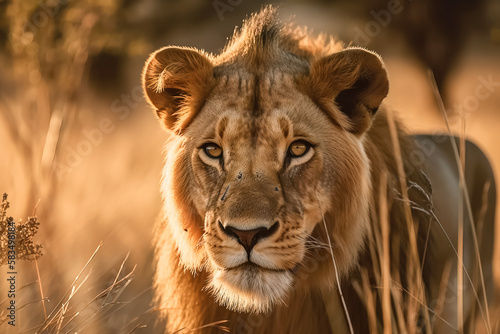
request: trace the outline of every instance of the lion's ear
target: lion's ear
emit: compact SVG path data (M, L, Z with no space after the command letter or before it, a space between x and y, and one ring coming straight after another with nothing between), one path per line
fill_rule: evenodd
M148 99L151 104L156 110L158 117L167 128L179 134L183 132L193 119L201 108L212 86L213 76L213 66L208 56L194 49L171 47L165 47L153 53L146 63L143 73L143 86Z
M328 56L318 60L312 64L310 73L312 94L317 103L323 108L332 111L335 105L349 119L346 129L355 134L361 134L370 127L374 115L388 92L388 81L387 74L381 59L377 54L360 48L350 48Z

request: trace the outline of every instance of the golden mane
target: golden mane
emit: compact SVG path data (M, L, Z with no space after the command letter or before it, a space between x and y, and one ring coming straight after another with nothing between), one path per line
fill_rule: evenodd
M271 6L266 6L258 13L254 13L245 21L240 29L236 28L232 36L227 44L220 54L215 58L217 63L232 63L244 61L250 66L255 67L260 65L271 66L276 63L281 64L288 58L300 58L309 62L319 57L325 56L344 49L344 44L325 34L319 34L315 36L309 32L307 27L298 27L291 23L284 24L277 20L277 9Z

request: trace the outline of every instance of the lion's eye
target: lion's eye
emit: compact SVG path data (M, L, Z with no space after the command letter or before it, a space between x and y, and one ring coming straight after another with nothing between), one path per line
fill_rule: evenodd
M216 159L220 158L222 154L222 148L219 146L215 144L211 143L204 145L203 149L206 155L211 158Z
M310 144L303 140L298 140L293 142L290 146L288 151L290 156L295 158L304 156L307 153L311 146Z

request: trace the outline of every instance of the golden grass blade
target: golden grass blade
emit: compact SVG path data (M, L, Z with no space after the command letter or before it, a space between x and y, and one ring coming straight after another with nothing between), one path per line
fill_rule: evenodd
M66 292L62 298L54 308L52 312L48 316L46 320L40 325L36 333L41 333L51 324L52 320L55 316L61 312L60 307L64 306L63 301L66 297L66 296L70 295L70 297L76 283L80 277L83 273L88 267L93 260L103 244L101 241L100 243L90 258L76 277L71 285L71 289ZM89 277L87 276L85 280Z
M128 281L123 285L126 286L130 283L131 279L129 278L131 278L136 267L134 266L133 270L128 274L116 282L111 286L102 291L96 296L88 302L85 306L80 309L80 313L87 309L87 307L88 307L98 300L104 297L107 297L112 291L114 287L120 285L125 281ZM97 314L97 311L102 310L103 307L113 303L113 302L105 305L101 305L100 309L99 309L93 312ZM118 298L124 289L122 287L117 294ZM89 316L90 318L93 314ZM77 325L75 328L78 327Z
M80 312L76 312L66 323L61 329L61 331L64 330L65 327L70 323L78 316L80 315Z
M70 296L69 296L67 301L66 301L61 309L60 315L60 319L61 319L58 325L57 333L59 333L61 329L62 321L69 307L69 305L71 301L76 294L91 275L93 270L93 268L91 268L90 272L87 274L83 280L76 288L73 286Z
M442 276L439 289L439 295L437 301L437 303L434 309L435 309L436 316L440 317L444 306L446 290L446 287L449 281L449 279L451 272L452 266L451 262L448 262L445 266Z
M476 230L470 201L468 193L467 185L465 181L465 176L464 171L460 162L460 155L455 140L451 140L451 142L459 173L460 182L464 189L463 193L465 201L468 217L470 222L473 242L475 251L476 259L479 264L479 269L482 287L484 292L485 286L484 276L480 259L480 254ZM447 115L439 90L437 86L433 72L429 69L428 75L433 91L435 97L440 111L443 116L449 135L452 136L452 134ZM488 304L485 292L484 294L484 304L486 308L485 312L479 300L476 290L472 284L472 288L475 294L481 314L485 323L487 332L489 334L491 333L491 323L487 305ZM462 262L462 266L465 272L467 272ZM473 284L473 283L469 276L470 283Z
M412 209L421 211L430 215L438 225L438 226L441 230L447 239L448 243L450 247L454 252L458 259L460 259L459 257L457 248L452 243L451 239L443 226L436 215L432 212L429 212L417 206L412 206ZM477 291L472 283L473 283L473 281L468 271L466 270L465 265L462 260L461 262L460 260L460 265L464 270L465 275L467 279L471 284L471 289L474 295L474 296L478 302L478 306L482 311L482 307L479 301L479 297ZM483 310L482 313L483 317L484 315Z
M457 246L458 250L457 265L457 324L459 332L463 332L464 326L464 296L463 298L464 291L463 268L459 265L463 261L464 251L464 219L463 215L464 211L463 209L464 205L463 204L464 188L462 182L460 182L459 191L458 216L458 242ZM461 118L462 124L462 130L460 134L460 165L463 170L465 170L465 128L464 130L465 123L463 117Z
M478 237L478 244L481 245L482 241L483 231L486 214L488 207L488 195L491 185L491 181L488 180L484 185L481 197L481 207L479 211L476 224L477 224L476 228ZM474 284L477 284L479 279L479 266L477 263L474 267L473 276L473 280ZM470 312L470 317L475 319L476 311L476 305L474 304ZM468 329L471 333L473 330L474 322L470 322L470 327L472 327ZM496 333L495 326L492 322L492 333ZM486 292L483 288L483 298L486 298ZM493 315L492 318L496 318ZM480 333L484 331L478 331Z
M403 287L397 282L393 282L397 287L403 291L414 300L419 304L437 317L441 320L456 332L458 333L458 329L441 317L433 310L415 296L409 291Z
M395 314L395 321L397 326L400 333L406 333L410 332L408 326L414 327L414 322L407 323L410 321L405 320L405 317L403 313L404 309L403 304L404 303L403 296L400 290L394 288L391 283L391 295L393 302L396 306L393 311Z
M126 303L123 303L123 305L114 309L113 311L108 313L106 316L102 317L102 320L105 320L112 316L115 313L119 311L130 303L131 303L143 295L147 292L153 288L151 287L148 288L142 291L136 296L130 300Z
M404 206L405 216L408 227L408 231L410 235L410 246L411 250L410 252L413 256L415 263L420 263L418 256L418 249L416 241L417 239L415 233L413 219L411 212L411 208L409 204L409 198L406 183L406 177L403 163L401 157L401 151L400 147L395 123L394 118L391 112L387 112L387 116L391 139L393 146L394 157L396 161L401 194L404 202Z
M115 281L111 286L102 291L81 308L79 312L81 313L87 309L91 305L95 302L102 298L107 298L113 291L115 287L121 285L122 286L115 295L113 301L109 303L103 304L98 308L88 315L80 322L72 327L68 332L72 332L77 329L82 330L89 325L95 320L94 316L100 313L105 314L105 308L110 305L116 305L116 301L121 295L125 289L130 283L132 281L132 277L137 266L134 266L131 272L130 271L127 275L120 279ZM130 303L131 301L123 303L124 306ZM101 318L101 319L105 319L109 317ZM71 322L69 322L64 326L66 326ZM125 282L123 285L121 283ZM118 308L121 309L122 307Z
M128 332L128 334L134 333L137 330L142 328L146 328L147 326L142 324L138 324L138 325L134 327L131 331Z
M64 319L64 315L66 312L67 308L69 304L70 303L67 303L62 307L60 315L57 322L57 327L56 334L59 334L60 332L61 326ZM72 293L73 295L73 290Z
M121 332L124 332L126 328L130 327L133 323L141 321L140 320L140 319L146 316L150 316L155 313L161 310L161 308L157 307L151 307L142 314L138 316L137 316L131 320L125 325L122 327ZM141 325L143 323L138 323L134 328Z
M380 180L379 207L382 236L382 251L381 255L382 271L382 309L384 333L388 334L392 334L391 303L391 292L390 283L391 279L390 266L389 233L388 212L386 195L387 187L387 173L381 173Z
M201 329L207 328L210 327L215 327L220 329L225 332L229 332L231 330L227 327L223 326L220 325L228 322L228 320L219 320L221 321L216 321L190 330L187 332L195 332Z
M47 173L52 171L52 166L55 159L57 149L60 138L62 133L63 113L62 109L56 109L50 116L49 128L48 128L42 152L41 166L43 171Z
M170 333L172 334L176 334L185 331L188 333L198 331L201 329L207 328L210 327L215 327L220 329L225 332L229 332L230 330L229 328L224 326L220 326L221 324L226 323L229 321L227 320L219 320L221 321L216 321L199 327L192 329L188 329L185 327L179 329L174 332Z
M366 307L365 305L367 311L370 331L371 334L378 334L377 323L377 319L375 306L375 302L372 290L370 288L369 278L365 269L361 273L361 277L362 281L364 294L363 294L366 298Z
M113 287L115 286L118 279L124 267L125 263L127 260L130 254L130 252L128 252L119 269L117 275L116 275L112 285L111 284L111 289L104 299L102 304L101 306L105 305ZM135 270L135 267L134 268Z
M410 202L408 194L407 180L401 155L401 150L395 122L393 114L391 112L387 113L387 117L391 139L393 146L394 157L396 162L401 194L404 206L404 209L410 246L409 252L410 256L409 260L411 265L409 266L407 274L410 282L415 278L422 276L417 276L417 273L420 273L421 263L420 263L415 226L413 219L411 202ZM416 284L416 288L419 296L423 299L425 299L424 287L423 284ZM424 316L427 328L431 328L431 325L428 312L424 312ZM411 307L407 311L408 315Z
M429 224L426 234L426 239L424 244L424 248L422 258L421 268L420 269L422 275L423 273L423 269L424 267L427 254L427 251L430 237L430 233L432 224Z
M47 320L47 314L44 295L42 285L39 268L37 259L35 259L35 263L39 286L40 293L42 304L44 315L44 319Z

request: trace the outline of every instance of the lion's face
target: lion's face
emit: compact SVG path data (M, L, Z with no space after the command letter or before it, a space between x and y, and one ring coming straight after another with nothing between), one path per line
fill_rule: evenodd
M368 219L369 167L362 145L362 135L353 131L349 120L331 100L330 115L310 94L307 87L313 85L308 71L295 72L271 70L255 73L243 70L229 71L222 66L212 69L206 64L211 77L197 80L196 85L210 87L204 93L204 102L195 115L184 114L185 126L171 145L164 176L166 215L184 265L193 270L204 270L209 273L208 287L218 302L233 310L243 312L267 312L274 304L285 302L295 285L305 259L312 256L314 247L325 247L327 240L323 221L327 226L337 267L341 274L346 272L354 265L366 231ZM330 261L318 261L317 275L323 274L329 277L323 284L333 285L335 275ZM160 115L169 126L169 115Z
M208 258L206 268L212 275L210 286L218 299L234 309L259 311L266 310L275 302L283 300L293 284L293 272L298 269L305 255L307 241L317 223L321 221L321 208L328 209L328 201L319 202L320 198L325 199L332 180L324 176L324 142L317 131L321 123L329 123L325 116L305 123L301 118L301 113L315 108L309 99L286 84L287 80L280 82L269 92L269 87L256 87L251 77L242 77L242 85L248 87L246 91L238 93L238 88L232 82L238 83L241 78L232 78L220 86L214 94L217 98L211 99L186 135L193 139L191 158L192 171L195 179L197 211L204 217L203 245ZM255 88L262 90L258 101L254 101ZM190 132L202 131L201 136L190 136ZM256 102L260 104L259 111L254 110ZM338 137L331 130L330 134L333 138Z
M342 199L346 191L352 194L363 193L368 169L359 140L353 135L331 124L327 116L303 93L294 88L292 75L274 77L273 85L269 87L270 78L265 78L257 85L253 76L236 76L221 80L198 115L183 136L184 151L174 159L190 162L186 166L191 189L190 197L199 216L203 218L204 225L199 227L202 237L198 246L205 255L205 268L211 275L209 286L218 301L234 310L259 312L268 310L274 303L284 301L294 283L294 277L309 249L314 245L311 235L326 213L337 203L331 203L331 199ZM361 221L352 220L347 224L339 223L339 234L344 228L359 232ZM258 101L254 100L258 89ZM352 256L350 252L340 256ZM335 208L334 213L344 208ZM350 174L339 173L347 170ZM318 240L326 244L328 240Z

